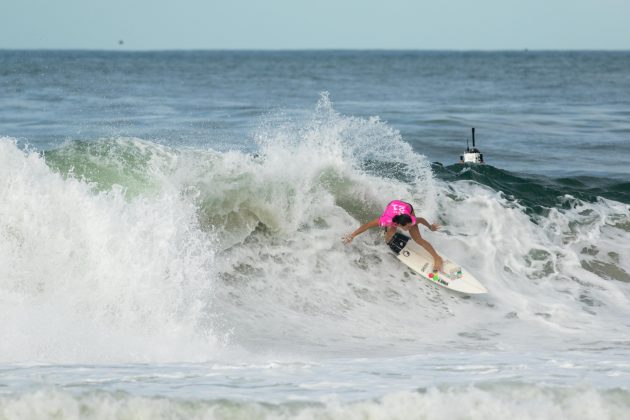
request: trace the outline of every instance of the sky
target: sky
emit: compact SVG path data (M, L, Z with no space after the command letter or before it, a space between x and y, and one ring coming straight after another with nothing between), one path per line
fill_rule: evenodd
M84 0L0 0L0 49L91 49L124 50L221 49L403 49L426 50L558 50L630 50L630 0L368 0Z

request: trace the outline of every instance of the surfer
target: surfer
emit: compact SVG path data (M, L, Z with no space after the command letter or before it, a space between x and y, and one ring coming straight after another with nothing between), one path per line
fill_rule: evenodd
M408 203L398 200L394 200L389 203L380 217L366 223L361 226L353 232L344 236L342 239L345 244L350 244L355 237L369 229L379 227L386 227L385 242L389 243L396 232L397 228L408 231L412 239L430 253L434 260L433 271L441 271L443 262L442 259L437 253L431 244L422 238L417 224L422 224L432 231L438 230L441 226L438 224L431 224L424 218L416 218L412 205Z

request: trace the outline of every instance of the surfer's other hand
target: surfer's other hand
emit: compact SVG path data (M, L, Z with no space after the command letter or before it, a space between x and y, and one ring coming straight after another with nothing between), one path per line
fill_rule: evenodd
M350 244L352 242L353 238L352 234L348 234L342 237L342 242L347 245L348 244Z
M441 228L441 225L436 223L432 223L434 224L431 224L430 229L431 231L435 231Z
M442 269L443 261L441 257L440 256L436 256L435 258L434 256L434 264L433 269L434 273L435 271L440 272Z

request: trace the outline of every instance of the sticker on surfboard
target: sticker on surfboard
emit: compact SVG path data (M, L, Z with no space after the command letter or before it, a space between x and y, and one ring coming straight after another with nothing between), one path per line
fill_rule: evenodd
M388 245L397 254L397 258L424 279L437 284L448 289L467 294L482 294L487 293L487 289L469 272L465 269L443 256L443 267L441 272L433 272L433 257L425 249L405 235L400 233L396 233Z

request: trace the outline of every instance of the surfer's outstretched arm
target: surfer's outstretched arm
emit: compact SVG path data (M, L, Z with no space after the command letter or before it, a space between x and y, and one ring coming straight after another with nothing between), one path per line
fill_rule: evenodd
M425 219L421 217L417 217L417 223L421 224L425 226L432 231L438 230L441 226L442 225L436 224L431 224Z
M374 227L378 227L380 225L379 220L379 218L377 218L373 220L364 224L357 229L353 232L344 236L342 239L344 243L348 244L352 242L352 241L355 237L369 229Z
M434 270L440 271L442 268L442 264L443 262L441 257L437 253L431 244L422 238L419 231L419 230L416 224L409 229L410 237L411 235L412 239L424 248L430 253L434 260Z

